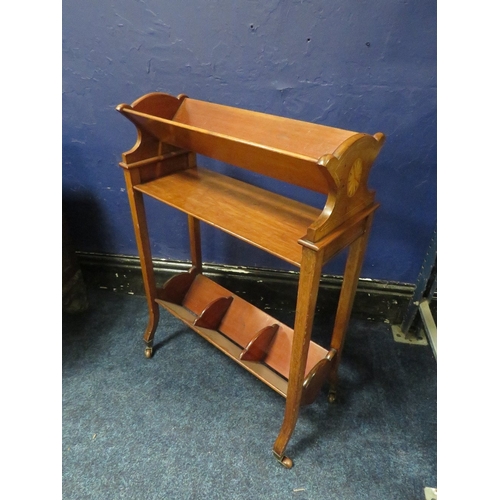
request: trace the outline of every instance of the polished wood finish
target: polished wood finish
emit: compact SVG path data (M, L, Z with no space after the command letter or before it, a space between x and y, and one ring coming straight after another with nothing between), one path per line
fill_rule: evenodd
M254 339L252 339L242 352L240 356L240 360L263 361L271 349L273 341L279 328L278 324L272 324L274 325L267 326L260 330Z
M238 358L244 361L257 361L253 359L246 359L245 352L252 349L257 337L267 334L268 327L274 332L274 338L270 339L267 351L260 361L266 365L285 379L288 378L292 349L293 330L287 326L205 276L201 274L196 276L184 298L180 303L171 302L158 298L157 303L172 312L190 326L205 330L213 330L222 334L224 338L239 348ZM306 373L308 374L317 367L318 362L326 358L328 354L328 350L312 342L306 360ZM169 283L175 283L175 278L189 275L184 273L172 278ZM260 325L265 325L261 330Z
M368 189L369 171L384 142L384 134L369 135L192 99L184 95L176 97L161 93L150 93L132 103L119 105L116 109L136 125L138 137L132 149L124 153L120 165L124 170L141 264L150 317L144 336L147 357L152 355L154 333L158 324L160 306L181 320L205 339L286 399L283 422L272 452L287 469L294 464L284 453L295 427L301 406L314 402L326 381L330 383L329 401L334 399L339 363L374 212L378 207L374 192ZM294 326L285 325L203 275L200 220L301 268ZM160 288L155 285L143 195L149 196L187 214L192 269L173 278ZM346 247L349 252L329 350L310 340L322 266ZM324 208L320 209L198 166L196 154L206 156L325 195Z
M223 318L230 306L233 300L232 295L227 297L220 297L211 302L203 311L199 317L195 321L193 325L213 330L217 330Z
M298 241L306 235L307 228L322 214L320 210L259 188L203 168L199 168L186 170L139 185L135 189L188 214L192 217L216 227L234 236L254 245L295 265L300 266L302 248Z

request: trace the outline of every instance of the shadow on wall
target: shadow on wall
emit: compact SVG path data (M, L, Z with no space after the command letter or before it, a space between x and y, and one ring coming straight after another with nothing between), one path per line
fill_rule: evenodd
M102 202L96 194L100 188L99 183L92 178L92 169L84 159L81 149L72 144L63 146L63 172L62 211L67 223L69 236L76 250L98 252L110 245L110 236L114 233L110 230L106 207L102 207ZM93 190L92 182L96 183ZM67 167L68 172L64 172Z
M94 252L102 251L109 239L106 227L105 217L99 203L91 193L82 190L74 193L68 192L63 193L62 210L68 226L68 231L75 250Z
M86 287L78 260L76 256L69 232L69 227L63 215L62 222L62 308L64 312L73 313L85 312L88 308L88 303Z

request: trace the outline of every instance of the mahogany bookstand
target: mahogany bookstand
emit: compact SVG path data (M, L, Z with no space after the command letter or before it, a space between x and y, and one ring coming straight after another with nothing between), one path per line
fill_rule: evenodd
M176 97L163 93L149 93L138 99L131 105L121 104L116 109L135 124L139 136L132 149L124 153L120 165L124 171L149 311L149 321L144 336L147 357L151 357L155 332L159 319L159 306L163 307L263 382L286 398L284 419L273 448L274 455L288 469L294 462L283 454L297 422L300 406L313 403L325 381L330 383L329 402L334 400L340 358L374 212L379 207L367 185L369 171L384 142L384 134L369 135L192 99L184 95ZM200 220L268 252L298 267L300 271L294 328L288 327L203 275L200 235ZM158 289L155 282L143 195L148 195L187 214L192 266L191 271L174 276ZM326 348L310 341L322 266L345 248L349 249L330 347ZM321 210L196 165L196 154L208 157L326 195L325 204Z

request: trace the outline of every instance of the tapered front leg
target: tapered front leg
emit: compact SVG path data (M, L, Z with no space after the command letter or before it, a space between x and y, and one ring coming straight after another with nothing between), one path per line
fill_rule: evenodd
M334 327L331 340L331 347L336 350L330 375L330 387L328 399L330 403L335 400L338 380L338 371L340 360L354 300L366 250L369 235L374 214L370 214L366 220L364 233L356 240L350 246L336 314Z
M156 297L156 285L154 276L150 244L148 232L145 208L142 193L138 192L133 189L134 184L139 182L139 173L133 170L131 171L125 170L125 176L134 229L139 255L143 280L148 306L149 316L149 320L143 337L146 344L145 354L148 358L152 356L154 335L159 321L159 309L158 305L155 301Z
M306 364L313 324L321 272L323 253L304 247L302 253L302 258L300 274L292 348L291 361L284 418L281 429L274 445L273 452L278 459L285 467L290 468L293 464L291 459L284 456L284 452L295 427L298 417L301 403Z

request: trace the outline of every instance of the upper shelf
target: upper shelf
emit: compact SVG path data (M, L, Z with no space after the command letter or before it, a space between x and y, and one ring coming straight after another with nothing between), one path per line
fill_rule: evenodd
M175 98L166 94L149 94L130 105L120 104L117 109L141 129L151 134L162 142L209 157L318 192L328 194L332 188L331 183L317 163L326 155L331 154L348 139L365 135L349 131L258 112L201 101L183 96Z
M135 189L256 246L296 266L300 266L302 246L297 241L306 235L307 228L320 216L320 210L237 180L200 167L174 173L143 184L136 185Z
M384 142L384 134L371 135L188 98L185 94L177 97L162 93L149 93L132 103L119 105L116 109L137 126L138 138L134 147L123 155L122 168L136 169L132 185L137 189L254 244L294 264L300 262L300 247L296 242L301 238L317 243L354 216L374 203L374 192L368 189L367 181L370 168ZM240 184L205 171L179 172L196 166L196 153L307 189L327 195L324 208L320 211L244 184ZM225 216L224 212L239 216L233 218ZM291 241L293 250L284 249ZM245 210L245 222L239 219ZM273 241L264 245L260 240ZM234 228L230 222L237 221Z

